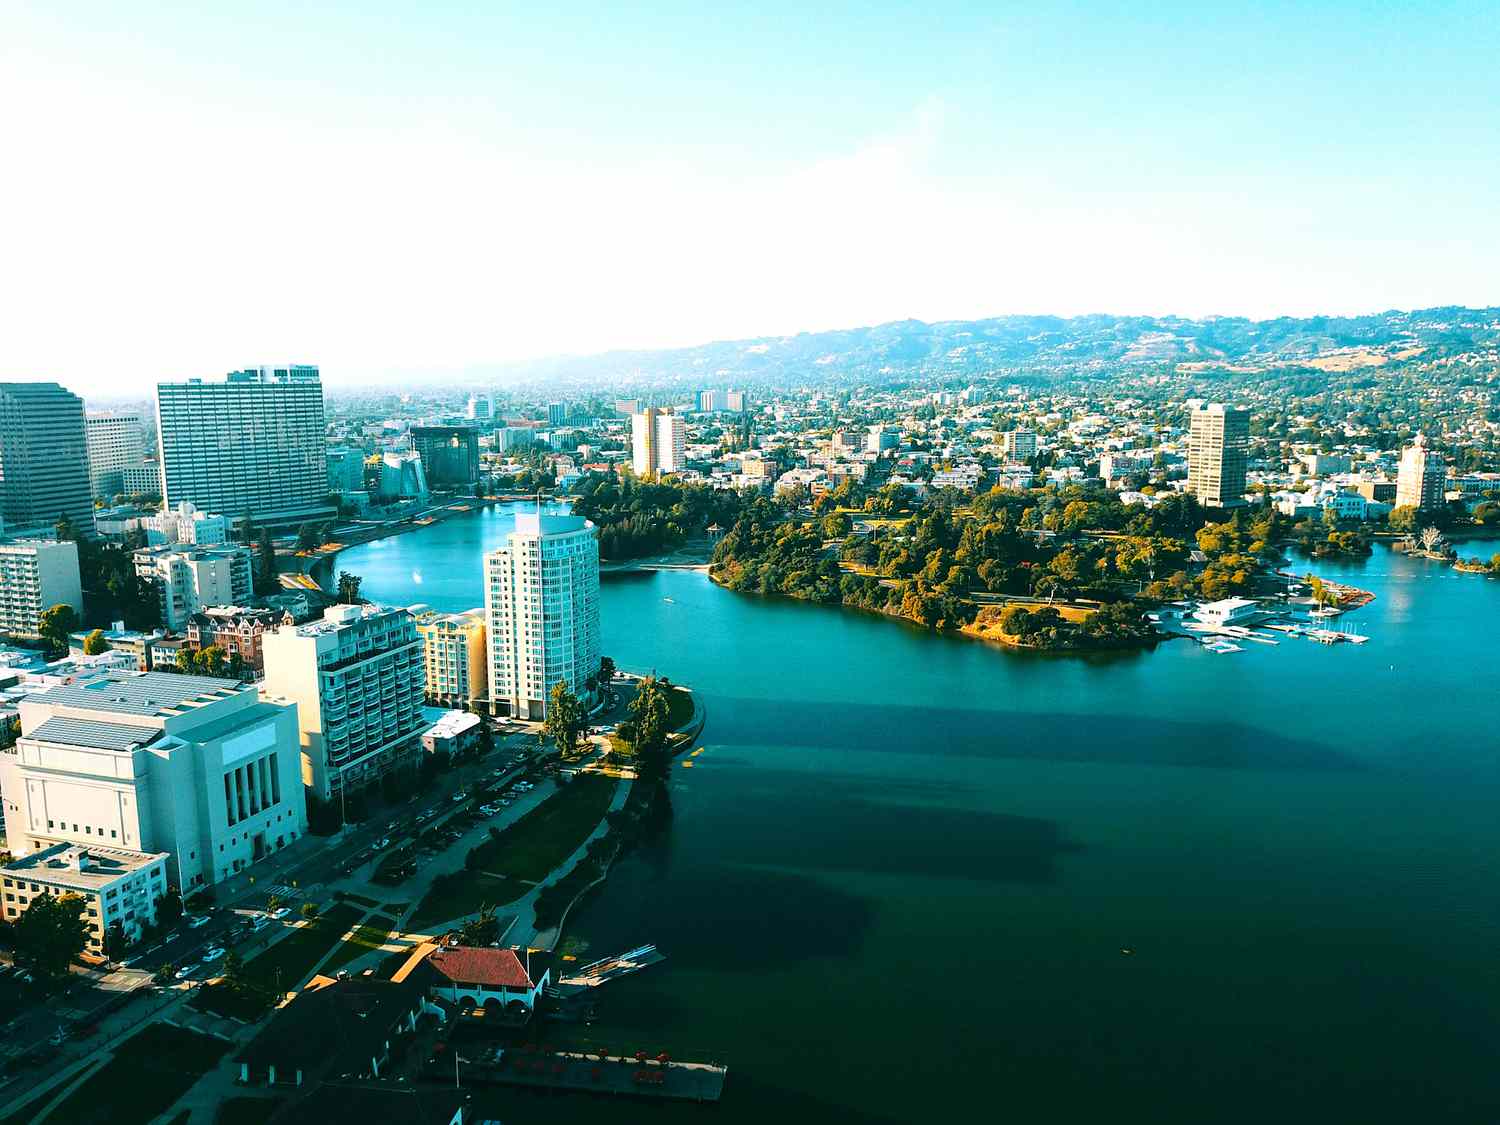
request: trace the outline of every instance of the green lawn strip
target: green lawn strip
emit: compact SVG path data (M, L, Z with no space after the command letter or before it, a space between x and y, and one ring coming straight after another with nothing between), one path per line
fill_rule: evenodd
M324 975L331 975L352 961L382 946L388 938L395 924L394 919L383 915L375 915L355 929L354 933L343 940L320 970Z
M246 984L236 987L223 981L207 984L199 988L190 1002L194 1008L222 1017L252 1022L258 1019L273 1002L274 997L268 989Z
M477 911L481 905L497 906L512 902L529 892L533 885L529 883L467 871L438 877L407 925L410 931L420 932L430 925L451 920Z
M302 980L341 937L364 916L364 909L340 903L330 909L315 922L306 925L247 962L244 967L243 975L246 982L254 986L284 993L297 988Z
M60 1122L109 1122L113 1125L145 1125L161 1114L218 1063L232 1044L165 1023L153 1023L122 1045L111 1060L94 1073L49 1114L49 1120Z
M602 820L610 805L617 779L600 774L582 774L498 835L479 844L473 868L486 873L534 883L543 880L589 836Z
M277 1110L283 1105L284 1099L272 1097L236 1097L228 1099L221 1104L215 1118L215 1125L264 1125Z

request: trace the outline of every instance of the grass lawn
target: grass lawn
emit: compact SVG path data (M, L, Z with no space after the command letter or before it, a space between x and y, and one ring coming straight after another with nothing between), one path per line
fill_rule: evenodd
M164 1023L153 1023L122 1045L113 1057L76 1089L48 1116L58 1122L109 1122L113 1125L145 1125L163 1112L206 1073L215 1067L231 1045L227 1042Z
M693 717L694 709L691 693L674 685L668 685L663 689L669 706L667 722L668 737L667 742L671 744L671 733L688 723ZM610 734L609 739L612 751L628 754L632 752L632 744L622 739L616 734Z
M361 908L340 904L325 912L316 922L300 927L297 931L247 962L244 967L244 978L247 983L271 990L284 992L296 989L322 957L365 913Z
M324 974L331 975L350 962L383 945L389 936L395 919L381 915L375 915L358 927L350 937L344 939L321 970Z
M617 779L599 774L583 774L503 831L497 839L489 839L479 846L478 871L466 871L457 877L438 880L420 904L410 925L413 930L475 912L483 904L495 905L514 900L530 888L525 884L540 882L577 849L602 821L612 799Z
M238 1019L247 1022L253 1022L266 1012L274 997L268 990L252 986L236 988L222 982L205 985L198 990L190 1002L193 1007L222 1017Z

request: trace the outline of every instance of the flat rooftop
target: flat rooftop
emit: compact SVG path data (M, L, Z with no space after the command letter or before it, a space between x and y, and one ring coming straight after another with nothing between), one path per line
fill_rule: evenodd
M165 717L254 690L233 680L159 672L114 672L83 684L59 685L33 698L37 701L49 704L145 717Z
M168 858L168 853L145 853L105 847L61 843L15 860L0 868L0 873L35 881L88 890L102 889L122 877Z
M45 721L25 736L29 740L71 746L126 752L151 743L161 736L161 730L152 727L61 717L54 717Z

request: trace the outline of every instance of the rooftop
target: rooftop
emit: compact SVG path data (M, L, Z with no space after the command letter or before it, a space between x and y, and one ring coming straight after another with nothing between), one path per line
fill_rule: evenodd
M162 734L160 730L150 727L62 717L55 717L46 720L24 737L30 740L96 749L128 752L152 742Z
M184 709L201 706L252 690L230 680L159 672L115 672L83 684L60 685L36 697L38 701L53 705L149 717L163 717L179 713Z
M457 984L468 984L523 989L532 987L533 983L520 959L513 950L484 947L444 946L432 951L426 960L427 965L439 976Z
M167 858L167 853L145 853L113 848L60 843L15 860L0 869L4 873L24 877L31 880L93 891L107 886L116 880Z

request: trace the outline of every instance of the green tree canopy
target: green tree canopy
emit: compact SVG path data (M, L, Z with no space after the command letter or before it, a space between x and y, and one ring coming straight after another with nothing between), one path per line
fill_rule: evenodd
M34 898L26 910L14 923L13 930L16 964L38 975L53 979L66 976L69 965L86 949L91 928L85 916L86 902L83 896L75 894L57 895L43 894Z

